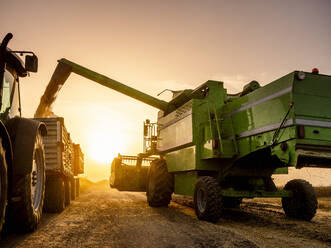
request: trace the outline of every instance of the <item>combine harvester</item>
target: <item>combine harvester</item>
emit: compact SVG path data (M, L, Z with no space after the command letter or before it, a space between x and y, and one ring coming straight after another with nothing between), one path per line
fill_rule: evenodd
M144 126L144 138L147 144L145 151L137 156L120 156L113 161L111 170L110 185L121 190L146 191L148 204L153 207L167 206L171 199L172 193L193 196L195 212L199 219L215 222L221 217L223 208L239 206L243 198L266 197L281 197L284 211L287 216L310 221L316 213L317 201L313 186L306 181L298 179L289 181L282 191L277 189L272 179L272 174L288 174L288 167L302 168L307 167L331 168L331 76L321 75L316 70L311 73L299 71L292 72L263 87L258 82L253 81L246 85L241 93L234 95L228 94L221 81L208 81L196 88L174 92L172 101L167 102L160 100L65 59L61 59L54 73L37 112L45 112L49 111L57 93L72 72L159 109L157 123L151 123L147 120Z

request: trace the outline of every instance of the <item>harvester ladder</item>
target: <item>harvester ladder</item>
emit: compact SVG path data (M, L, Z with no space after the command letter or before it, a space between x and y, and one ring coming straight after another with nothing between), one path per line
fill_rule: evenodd
M230 118L231 125L232 139L235 152L235 154L239 154L239 151L237 141L235 132L234 127L233 119L231 115L230 114L228 118Z
M214 109L214 113L216 125L217 133L219 139L220 151L222 155L224 151L223 147L223 144L221 136L220 125L218 124L220 124L218 119L215 105L213 104ZM210 119L210 111L209 106L208 104L209 117Z
M221 136L221 120L219 120L216 109L215 104L213 104L214 116L215 117L214 121L216 125L217 134L218 140L219 138L220 152L221 154L225 155L223 144L224 144L223 140ZM234 150L234 154L232 155L236 155L239 153L238 146L235 133L233 122L233 120L231 116L229 116L230 120L231 131L232 135L232 143ZM208 114L209 118L209 123L211 135L213 132L212 124L213 120L211 118L211 113L209 104L207 103Z

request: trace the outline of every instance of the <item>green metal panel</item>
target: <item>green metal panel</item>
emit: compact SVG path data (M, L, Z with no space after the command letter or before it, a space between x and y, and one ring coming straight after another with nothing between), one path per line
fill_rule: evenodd
M265 132L245 139L250 139L250 150L253 151L256 149L260 148L267 145L270 145L274 135L275 131L276 130L272 130L272 131ZM284 128L282 128L280 133L278 142L280 143L288 140L295 139L297 134L296 133L296 127L292 126Z
M165 154L164 157L167 163L168 170L169 172L186 171L192 170L196 169L196 161L195 159L196 155L196 151L195 146L192 146L188 147L171 152Z
M327 98L322 96L316 96L301 94L294 94L295 110L296 115L299 117L299 116L304 117L309 117L325 119L331 119L331 98ZM328 90L331 91L331 88Z
M289 140L286 142L287 148L284 152L281 147L281 144L279 144L274 147L273 146L272 153L273 155L277 155L278 157L281 161L289 166L295 166L297 161L297 155L295 151L296 148L295 147L296 144L294 139L290 140Z
M193 145L192 115L192 101L189 101L175 111L165 116L158 119L158 138L157 149L162 152L176 150L180 149L182 146Z
M240 155L241 157L257 149L264 144L269 145L272 138L271 134L264 136L263 134L277 129L290 107L289 103L292 101L292 89L291 85L294 77L294 72L247 95L236 99L224 106L224 118L232 116L235 134L239 139L238 144ZM289 118L293 116L293 111L291 111Z
M263 102L245 110L237 113L234 113L232 117L234 124L236 134L240 136L248 135L250 130L254 130L261 127L261 132L264 132L263 127L273 124L280 123L284 117L289 108L289 102L291 102L291 92L289 91L283 95L273 99Z
M175 183L174 192L175 194L179 194L183 195L192 196L194 195L194 191L195 183L198 177L198 175L196 171L192 171L192 172L183 173L179 173L175 174L174 178Z
M331 141L331 135L330 128L311 126L306 126L304 127L305 131L305 139L310 140L316 140L327 141ZM330 107L331 109L331 104Z
M297 117L301 116L306 117L312 117L324 119L331 119L331 76L323 75L315 75L310 73L306 73L305 80L300 80L296 79L294 83L293 90L295 105L295 113Z
M296 141L296 145L299 146L304 145L309 146L309 145L313 146L318 147L320 146L322 150L322 148L330 150L331 146L331 141L320 140L304 139L297 139Z

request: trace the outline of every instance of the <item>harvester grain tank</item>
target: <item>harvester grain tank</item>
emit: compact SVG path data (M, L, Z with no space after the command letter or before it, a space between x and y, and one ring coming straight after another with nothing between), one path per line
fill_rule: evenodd
M228 94L222 82L209 80L195 89L188 89L174 93L173 99L168 102L162 101L74 63L65 59L61 59L50 82L55 93L59 90L72 71L73 72L159 109L157 123L145 122L144 138L147 143L146 150L136 157L120 156L112 162L111 186L120 189L146 191L148 204L153 207L166 206L170 203L172 193L193 196L195 212L200 220L217 221L222 214L222 208L238 206L243 198L264 197L281 197L284 211L290 217L309 220L315 215L317 207L317 199L311 184L303 180L290 180L282 191L276 188L271 176L275 174L288 174L288 167L302 168L307 167L331 168L331 108L331 76L298 71L292 72L261 88L255 80L246 85L241 93L234 95ZM49 109L53 101L46 89L38 109L40 113ZM152 156L159 156L151 161L147 171L142 164L142 160ZM126 165L127 160L136 162L131 168Z
M19 51L13 51L6 47L8 43L14 36L10 33L5 36L0 46L0 101L1 105L0 114L0 135L1 139L0 148L0 232L5 219L7 228L17 231L31 231L35 229L39 223L43 207L45 187L45 171L44 148L42 142L42 136L46 134L46 129L45 125L35 120L22 118L20 95L19 91L20 87L20 79L27 76L29 72L37 72L38 61L33 52ZM25 64L16 54L30 54L25 56Z

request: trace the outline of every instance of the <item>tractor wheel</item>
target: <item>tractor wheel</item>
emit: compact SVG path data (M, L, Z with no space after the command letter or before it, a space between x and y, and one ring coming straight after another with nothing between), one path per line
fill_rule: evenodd
M65 206L66 206L70 205L71 199L71 186L70 179L66 178L64 179L65 187Z
M290 181L285 185L284 190L292 191L292 197L282 198L282 206L286 215L291 218L301 219L303 220L310 221L314 216L316 212L318 203L315 192L311 184L304 180L299 179L295 179Z
M174 188L174 181L173 176L168 172L165 160L161 159L157 159L152 162L148 172L147 191L146 193L149 206L154 207L158 207L167 206L170 202L171 198Z
M81 179L77 178L75 180L76 196L77 197L79 197L80 193L80 180Z
M63 211L65 207L65 188L64 181L62 177L50 177L52 178L47 178L46 190L45 203L44 208L45 212L54 213L59 213Z
M39 223L42 213L44 203L45 191L45 166L44 147L42 142L42 138L40 133L37 134L35 142L33 155L32 167L31 173L22 176L18 176L13 180L12 193L12 198L8 208L9 229L21 232L30 232L36 229Z
M3 224L5 220L5 211L7 203L7 191L8 187L7 172L7 166L5 156L5 152L0 142L0 232L1 232Z
M234 197L223 197L222 202L223 207L226 208L235 208L239 207L242 201L242 198Z
M73 178L70 180L71 188L71 200L75 200L76 196L76 185L75 180L77 179Z
M221 216L223 207L222 204L221 188L219 184L215 178L208 176L203 176L196 181L194 193L194 206L195 212L197 216L200 220L204 220L212 222L217 222Z

